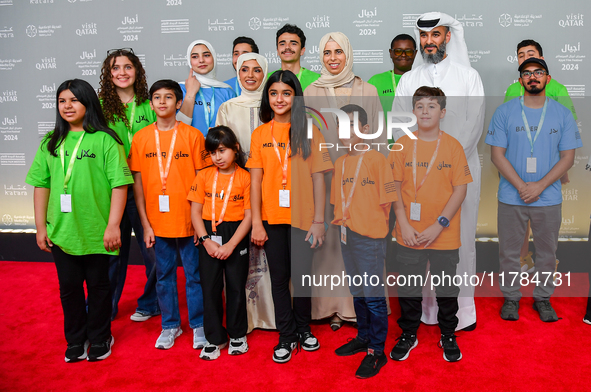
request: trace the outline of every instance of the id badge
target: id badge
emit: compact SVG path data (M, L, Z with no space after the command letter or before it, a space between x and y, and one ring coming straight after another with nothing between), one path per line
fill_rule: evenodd
M346 228L345 226L341 226L341 244L342 242L345 246L347 243L347 235Z
M410 219L416 221L420 221L421 208L421 204L419 203L417 203L411 202L410 217Z
M159 195L159 211L162 212L169 212L169 196L167 195Z
M72 194L61 194L60 196L61 212L64 213L68 213L72 212L71 195Z
M221 246L223 245L222 240L222 236L213 235L210 237L213 242L215 242Z
M527 159L526 172L529 173L536 173L537 165L536 157L528 157Z
M290 206L290 191L288 190L279 190L279 206L282 207L289 208Z

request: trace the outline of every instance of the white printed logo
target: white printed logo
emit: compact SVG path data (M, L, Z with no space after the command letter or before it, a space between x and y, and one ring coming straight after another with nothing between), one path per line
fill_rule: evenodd
M11 226L13 222L12 216L8 214L4 214L2 218L2 223L7 226Z
M240 256L246 255L248 250L247 249L247 248L244 249L240 251Z
M512 21L512 17L508 14L505 13L505 14L500 15L499 20L499 24L503 27L507 27L511 25Z
M252 30L256 30L260 29L262 24L260 19L257 17L252 17L249 21L249 26Z
M29 25L28 27L27 25L26 32L27 36L32 38L36 36L37 34L37 28L33 25Z

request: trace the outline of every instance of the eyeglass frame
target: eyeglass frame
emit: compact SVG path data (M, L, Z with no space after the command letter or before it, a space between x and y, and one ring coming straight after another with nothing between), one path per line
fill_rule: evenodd
M129 53L135 55L135 54L132 48L120 48L116 49L111 49L107 51L107 57L112 56L110 55L118 53L120 52L122 54L127 54Z
M533 76L537 77L535 78L543 77L543 76L548 74L548 71L543 69L539 69L539 68L532 71L527 71L527 70L520 72L520 77L524 79L529 79ZM540 73L541 72L540 76L536 74ZM529 74L529 76L526 75Z
M394 53L395 56L400 57L404 54L407 57L411 57L415 55L416 53L416 49L403 49L397 48L395 49L390 49L391 52ZM396 54L396 51L401 51L401 53L400 54ZM406 52L411 52L411 54L410 55Z

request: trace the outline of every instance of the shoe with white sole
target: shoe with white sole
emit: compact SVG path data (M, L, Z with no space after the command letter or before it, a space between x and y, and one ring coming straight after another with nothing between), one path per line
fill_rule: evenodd
M204 330L203 326L198 328L194 328L193 331L193 349L201 349L205 347L208 343L207 339L206 339L204 334Z
M221 345L220 346L209 343L208 342L202 350L199 356L201 359L208 360L214 360L220 357L221 349L222 349L226 346L227 342Z
M171 329L163 329L157 341L155 347L159 349L170 349L174 344L176 338L182 334L182 328L173 328Z
M240 355L246 353L249 349L246 336L243 337L235 339L231 338L230 341L228 348L228 354L231 355Z

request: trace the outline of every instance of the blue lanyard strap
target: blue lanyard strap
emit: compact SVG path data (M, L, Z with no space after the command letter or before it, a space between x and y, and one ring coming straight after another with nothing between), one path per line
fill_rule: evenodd
M201 89L198 92L199 98L203 104L204 116L206 123L206 128L207 126L206 132L210 127L213 122L213 118L215 114L215 88L211 86L212 94L210 106L208 106Z
M541 131L543 123L545 118L548 100L548 98L546 98L543 108L542 112L536 132L533 140L532 140L530 128L527 118L524 111L524 97L520 97L520 101L522 110L522 117L526 130L526 134L528 138L531 148L530 154L533 158L534 144L538 137Z

